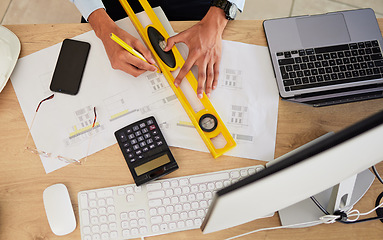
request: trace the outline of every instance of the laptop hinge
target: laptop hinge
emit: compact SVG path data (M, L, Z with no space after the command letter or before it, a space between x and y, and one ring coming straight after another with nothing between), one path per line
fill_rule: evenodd
M337 104L359 101L381 98L383 98L383 84L375 84L373 85L369 85L347 88L326 91L306 94L304 94L290 98L284 98L283 100L301 103L311 105L315 107L327 106Z

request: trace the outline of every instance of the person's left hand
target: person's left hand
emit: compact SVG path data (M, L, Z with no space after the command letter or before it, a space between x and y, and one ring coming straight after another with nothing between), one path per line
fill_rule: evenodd
M183 42L189 47L189 55L174 82L175 86L178 87L183 79L193 66L194 65L198 66L198 83L197 94L198 98L202 98L204 89L207 96L210 97L211 91L217 87L218 82L220 59L221 61L222 37L222 33L228 21L225 16L223 10L215 7L211 7L208 12L202 20L191 28L184 31L175 36L168 38L166 47L163 51L169 51L176 43Z

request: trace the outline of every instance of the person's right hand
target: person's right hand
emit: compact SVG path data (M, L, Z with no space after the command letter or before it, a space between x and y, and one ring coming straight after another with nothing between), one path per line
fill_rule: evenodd
M113 69L118 69L123 71L136 77L147 71L157 71L157 68L154 66L155 62L149 50L137 39L122 29L118 27L108 15L104 9L97 9L89 16L88 20L94 30L96 34L102 41L110 62ZM110 38L110 33L113 33L133 48L142 54L149 63L146 62L131 54Z

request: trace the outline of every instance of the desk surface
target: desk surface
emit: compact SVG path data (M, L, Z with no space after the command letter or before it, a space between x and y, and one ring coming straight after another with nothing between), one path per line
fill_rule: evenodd
M38 157L22 150L24 141L28 128L10 80L0 95L0 235L0 239L60 239L50 231L45 212L42 199L43 190L50 185L61 182L68 187L77 220L78 214L77 193L82 190L134 183L133 180L116 144L89 157L85 166L69 166L46 175ZM383 99L318 108L282 101L279 104L278 122L275 157L282 155L330 131L337 131L383 109ZM253 234L241 239L381 239L383 232L383 224L379 221L352 225L346 225L338 223L302 229L286 230L275 230ZM62 24L58 25L20 25L6 26L19 37L22 45L21 57L58 43L63 40L91 30L89 24ZM179 165L180 169L165 177L168 178L260 164L263 162L247 159L223 156L215 160L210 154L172 147L172 151ZM230 229L207 235L203 235L199 229L154 237L149 239L221 239L244 233L255 229L280 225L277 213L274 217L258 220ZM224 33L224 39L266 46L266 43L261 21L234 21L229 23ZM362 200L356 205L356 209L365 212L373 208L376 198L383 188L376 179L374 184ZM195 22L172 22L175 31L179 32L193 25ZM80 239L79 223L76 230L64 239ZM383 175L383 162L376 166ZM383 29L383 19L379 19L380 28Z

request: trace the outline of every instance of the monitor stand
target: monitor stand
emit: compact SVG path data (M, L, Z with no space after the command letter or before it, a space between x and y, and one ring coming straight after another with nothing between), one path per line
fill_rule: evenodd
M338 185L328 189L316 195L315 196L319 203L331 213L338 209L343 208L343 210L348 210L358 202L367 191L369 189L375 178L374 174L367 169L353 177L344 181ZM325 215L316 205L313 201L309 198L279 211L279 215L282 225L285 226L302 223L312 222L317 220L321 217ZM311 227L320 223L312 224L305 224L293 227L291 228ZM347 195L349 199L345 199Z
M343 208L343 210L347 210L357 203L370 187L375 177L368 169L346 180L345 180L339 184L320 193L314 196L321 205L331 214L336 210ZM321 217L325 215L312 200L309 198L279 211L279 217L283 226L316 221ZM307 143L276 159L267 163L265 167L269 167L277 162L282 161L289 156L299 151L327 138L334 134L333 132L329 132L308 143ZM317 225L317 224L307 224L301 225L298 227L307 227Z

